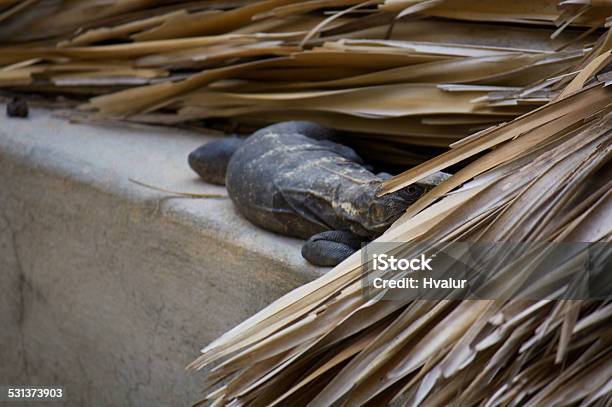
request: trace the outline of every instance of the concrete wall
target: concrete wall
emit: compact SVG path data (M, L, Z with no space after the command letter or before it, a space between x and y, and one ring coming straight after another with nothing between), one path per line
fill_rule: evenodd
M152 184L183 191L224 192L223 188L206 185L195 178L186 165L186 154L208 139L199 135L162 129L75 125L54 118L46 111L35 111L28 120L0 118L0 385L64 385L71 405L187 405L199 400L202 374L184 371L184 366L196 357L201 347L289 290L316 277L325 270L308 266L299 255L300 241L279 237L252 226L237 214L228 199L165 199L163 194L140 187L127 180L131 177Z

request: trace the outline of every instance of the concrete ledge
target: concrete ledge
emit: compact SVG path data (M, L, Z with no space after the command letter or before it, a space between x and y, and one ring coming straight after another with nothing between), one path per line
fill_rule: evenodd
M64 385L71 405L188 405L199 398L201 375L185 372L183 367L195 357L199 348L293 288L317 277L326 270L307 265L300 255L301 241L277 236L252 226L235 211L229 199L175 199L130 183L130 178L176 190L198 192L225 192L222 188L201 183L186 165L187 153L207 140L204 136L176 130L144 127L105 127L69 124L43 110L34 110L28 120L0 118L0 306L0 385Z

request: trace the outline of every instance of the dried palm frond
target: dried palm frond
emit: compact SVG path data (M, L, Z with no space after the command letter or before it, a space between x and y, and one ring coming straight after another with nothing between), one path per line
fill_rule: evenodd
M371 297L363 295L363 279L370 271L360 255L354 255L325 275L283 297L207 346L191 367L199 369L220 361L207 376L209 386L223 380L225 385L206 396L217 405L383 405L396 401L411 406L481 405L490 406L605 406L612 402L612 305L609 300L520 300L498 299L465 301L383 300L384 288ZM409 252L412 244L424 242L610 242L612 235L612 95L604 68L609 62L610 50L596 49L590 53L577 76L563 88L556 99L523 116L460 141L450 151L386 182L386 192L393 191L426 175L489 150L418 201L378 241L397 242L398 251ZM528 273L524 262L515 259L504 264L504 288L509 290ZM563 267L547 270L550 279L562 272Z
M437 149L417 157L409 153L409 145L444 148L465 136L493 124L508 121L557 97L561 85L575 74L570 70L593 47L612 8L608 1L515 0L506 4L490 0L374 0L370 1L336 0L271 0L259 1L237 0L192 1L119 0L109 1L84 0L80 1L0 1L0 88L11 91L65 96L94 114L150 123L175 124L213 119L230 120L234 125L259 126L276 120L311 119L351 133L349 140L367 138L365 152L382 162L417 164L436 154ZM523 87L534 82L543 83L530 90Z
M65 96L92 114L150 123L176 124L221 119L252 126L288 119L311 119L348 132L348 140L383 162L405 166L423 163L384 183L387 193L457 163L462 166L455 175L420 199L379 240L397 243L397 251L408 251L414 242L496 241L609 242L611 237L610 152L612 111L609 67L612 34L604 32L612 7L611 1L579 0L310 0L230 0L180 1L136 0L28 1L0 0L0 86L3 90ZM321 278L291 292L206 347L191 367L202 368L218 362L207 378L209 387L224 382L206 397L217 405L382 405L397 401L406 405L605 406L612 404L612 304L608 301L491 300L469 301L383 301L362 294L362 281L367 270L357 254ZM504 271L521 277L521 263L510 262ZM438 157L417 148L451 148Z

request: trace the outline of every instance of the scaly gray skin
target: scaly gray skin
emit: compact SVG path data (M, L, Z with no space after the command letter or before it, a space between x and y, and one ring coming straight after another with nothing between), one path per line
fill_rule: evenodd
M192 168L206 181L220 184L224 174L229 196L240 212L254 224L277 233L309 240L302 247L302 255L311 263L321 266L335 266L361 247L361 241L368 241L383 233L406 209L423 194L430 184L416 184L390 194L378 196L383 179L364 168L362 161L352 149L334 142L334 130L309 122L284 122L261 129L243 141L237 138L226 138L206 144L190 154L189 161ZM435 184L446 178L445 174L434 179Z

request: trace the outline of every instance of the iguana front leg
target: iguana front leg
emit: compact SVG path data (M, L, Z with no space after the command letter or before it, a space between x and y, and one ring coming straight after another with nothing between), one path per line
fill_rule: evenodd
M361 248L362 241L358 236L349 231L341 230L335 230L331 231L327 231L316 234L310 237L302 247L301 253L304 258L311 263L318 266L335 266L340 263Z

